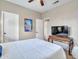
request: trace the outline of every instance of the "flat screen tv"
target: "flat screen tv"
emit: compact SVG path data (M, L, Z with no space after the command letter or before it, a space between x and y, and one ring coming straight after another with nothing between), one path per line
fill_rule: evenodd
M61 35L68 36L70 31L69 32L69 27L67 26L52 26L51 29L51 34L54 35Z

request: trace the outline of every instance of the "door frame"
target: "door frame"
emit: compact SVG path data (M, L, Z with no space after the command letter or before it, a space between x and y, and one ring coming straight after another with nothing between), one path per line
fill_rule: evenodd
M47 29L47 33L45 33L45 23L46 21L48 26L49 24L50 22L50 18L48 17L46 18L44 18L44 38L47 42L48 38L48 36L52 34L49 34L48 29L48 27L47 27L46 31ZM49 29L51 29L50 27ZM51 25L50 24L50 26L51 26Z
M4 20L4 12L6 11L1 11L1 43L5 42L4 41L3 35L4 36L3 34L4 30L3 31L4 27L4 23L3 25L4 21L3 18Z

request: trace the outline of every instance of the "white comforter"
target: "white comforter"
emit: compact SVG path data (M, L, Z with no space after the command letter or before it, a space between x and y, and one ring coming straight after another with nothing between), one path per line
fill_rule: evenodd
M1 44L3 47L3 54L1 58L0 59L66 59L66 56L64 51L63 48L62 48L59 46L58 45L43 41L44 40L36 39L28 39L30 40L25 40L21 41L13 42Z

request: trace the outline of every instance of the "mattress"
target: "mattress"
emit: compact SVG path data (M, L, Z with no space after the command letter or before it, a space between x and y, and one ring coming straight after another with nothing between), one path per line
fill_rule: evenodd
M64 51L63 48L55 44L50 43L36 38L34 39L32 39L20 41L13 42L1 44L0 45L2 45L3 49L3 53L1 58L0 56L0 59L66 59L66 56Z

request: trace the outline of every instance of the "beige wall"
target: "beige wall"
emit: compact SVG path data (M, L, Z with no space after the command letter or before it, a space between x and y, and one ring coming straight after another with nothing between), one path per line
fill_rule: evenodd
M36 37L35 36L35 20L39 18L40 18L40 13L27 9L23 7L21 7L17 5L11 3L1 0L0 1L0 13L2 9L2 11L7 11L13 13L19 14L20 16L20 20L19 21L20 23L19 24L20 28L19 29L20 35L20 39L28 39ZM33 31L31 32L24 32L24 18L32 18L33 20ZM1 12L0 14L1 16Z
M77 9L77 0L74 0L70 2L61 6L55 8L43 14L42 13L42 18L49 18L50 20L48 30L48 34L52 33L51 32L51 26L61 25L59 26L64 25L69 25L67 26L71 27L70 33L71 35L70 36L74 38L76 44L78 40L78 22L77 24L78 20L77 17L78 19L77 12L78 14Z

